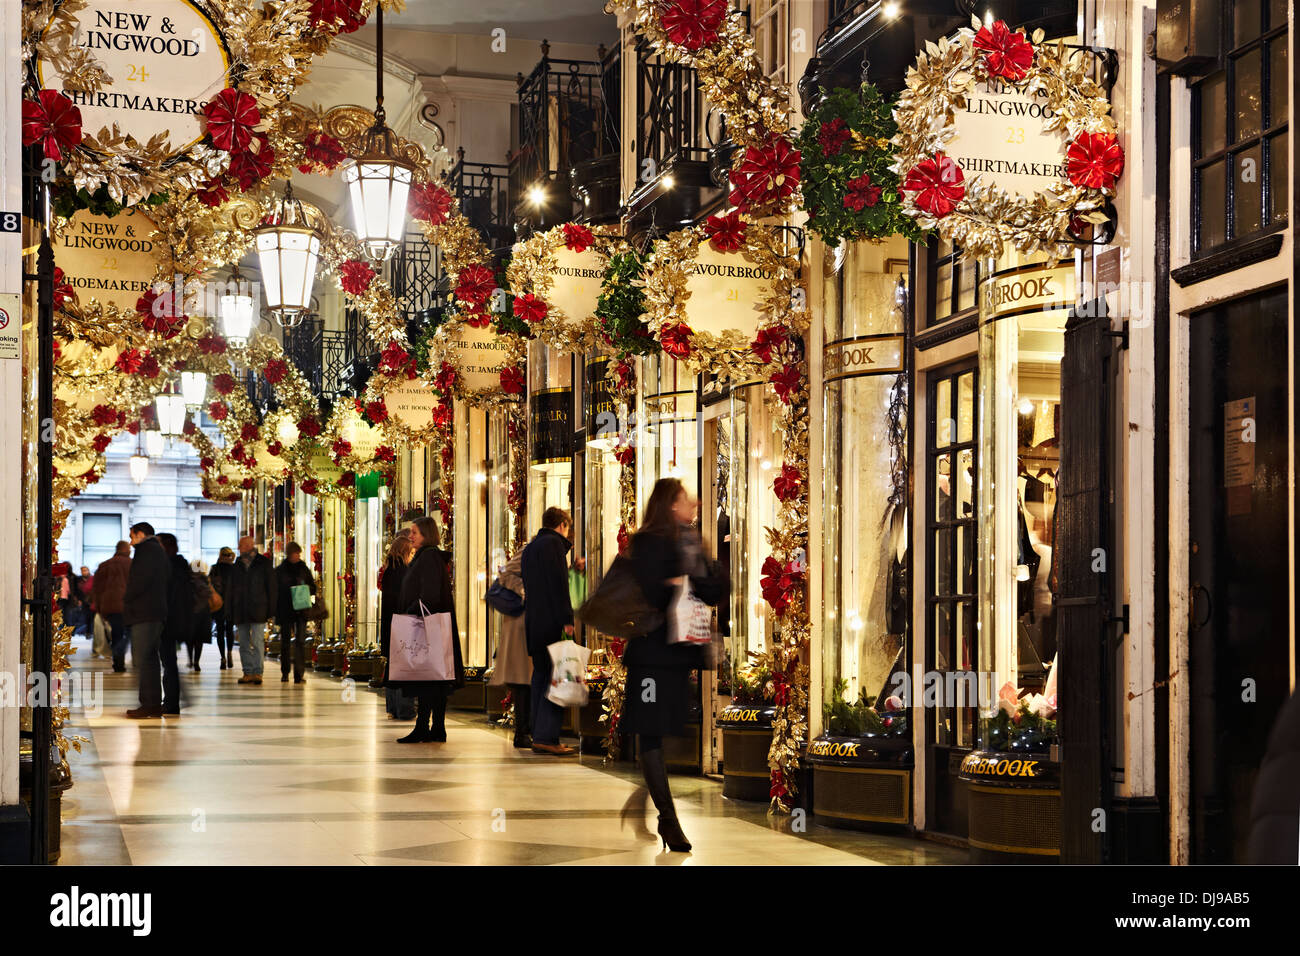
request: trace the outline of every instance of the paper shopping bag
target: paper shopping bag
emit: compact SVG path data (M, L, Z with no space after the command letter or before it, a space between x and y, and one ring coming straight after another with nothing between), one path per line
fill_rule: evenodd
M452 643L451 613L447 612L429 614L421 604L422 615L393 615L389 663L389 679L396 681L451 681L455 679L454 654Z
M588 688L586 684L586 667L591 651L571 640L565 640L547 646L552 662L551 684L547 699L561 707L584 706L588 700Z

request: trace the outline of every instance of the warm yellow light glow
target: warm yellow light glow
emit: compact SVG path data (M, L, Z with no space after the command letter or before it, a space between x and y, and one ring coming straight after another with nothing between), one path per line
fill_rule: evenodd
M885 4L882 11L884 16L889 19L894 19L900 14L900 3L891 1L886 3Z
M533 185L528 192L529 201L536 207L540 207L545 204L546 195L544 190L539 185Z

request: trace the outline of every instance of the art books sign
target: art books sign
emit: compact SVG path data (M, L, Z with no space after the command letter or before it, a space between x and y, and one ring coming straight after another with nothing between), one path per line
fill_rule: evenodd
M196 3L185 0L88 0L74 15L77 22L74 44L85 49L113 80L100 90L88 91L66 88L55 64L39 58L37 62L37 77L42 88L61 88L80 110L84 129L91 134L116 126L142 144L159 134L166 134L170 154L181 153L203 136L200 113L205 103L228 84L229 59L221 34Z
M1026 94L1017 88L990 80L977 86L968 94L965 110L955 110L955 134L947 145L947 153L961 168L968 181L978 176L985 185L997 186L1012 195L1027 199L1066 179L1063 134L1058 130L1045 130L1045 124L1056 115L1044 97Z
M433 409L438 401L438 397L426 383L417 378L404 380L387 391L384 398L388 413L414 432L427 428L432 420Z
M80 209L59 234L55 254L56 263L83 303L91 298L125 309L134 309L137 301L150 287L156 271L152 233L155 226L147 217L133 209L128 209L111 218Z

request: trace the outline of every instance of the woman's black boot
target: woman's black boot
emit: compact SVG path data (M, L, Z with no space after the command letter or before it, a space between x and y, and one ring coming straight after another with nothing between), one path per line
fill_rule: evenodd
M414 728L410 734L395 741L399 743L415 743L426 742L432 739L430 732L430 721L432 713L432 704L431 695L422 692L417 698L417 711Z
M691 846L680 828L668 783L663 748L659 746L641 752L640 757L643 774L649 794L659 812L657 829L665 847L675 852L690 852Z

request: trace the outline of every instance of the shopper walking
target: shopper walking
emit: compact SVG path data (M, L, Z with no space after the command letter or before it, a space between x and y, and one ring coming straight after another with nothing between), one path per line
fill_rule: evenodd
M302 547L294 541L286 546L286 558L277 569L278 598L275 619L279 622L281 647L281 682L288 682L290 670L290 642L292 642L292 666L294 684L300 684L305 682L305 646L307 626L306 609L299 609L294 607L294 588L306 586L310 595L315 595L317 590L314 576L302 558Z
M562 756L575 755L575 749L558 743L563 711L546 697L550 689L552 665L548 647L574 634L573 611L571 607L566 556L572 545L568 537L572 524L570 516L562 509L551 507L543 513L543 527L522 551L520 567L522 585L528 597L524 613L526 647L532 659L531 708L532 748L534 752Z
M126 626L123 614L124 601L131 564L131 544L127 541L118 541L114 555L99 565L94 575L92 590L92 602L108 626L110 633L111 652L114 672L121 673L125 671L125 659L127 648Z
M381 653L385 660L385 670L384 679L386 712L389 717L401 720L414 718L414 704L412 700L388 681L387 664L390 655L392 622L393 615L399 611L401 590L407 567L415 551L408 529L403 529L394 538L390 546L387 558L379 576L380 592L380 641Z
M266 624L273 614L277 599L276 573L270 559L256 551L252 536L244 536L238 541L239 556L233 564L229 582L230 594L226 605L240 646L242 675L237 683L261 685L263 674Z
M233 626L229 611L229 585L236 553L230 547L222 547L219 552L218 562L210 569L209 580L213 589L224 603L213 615L213 620L219 657L220 669L233 669L232 655L235 644Z
M658 832L667 849L687 852L691 848L680 827L668 783L663 750L664 736L684 736L690 701L689 672L704 665L702 649L696 645L668 642L668 623L649 633L629 640L624 655L627 691L619 730L638 735L640 761L647 790L658 811ZM705 604L716 605L728 593L729 581L718 565L706 561L698 533L692 525L699 504L677 479L667 478L657 481L648 500L643 523L630 542L629 557L648 604L666 613L677 591L677 578L688 576L692 590ZM636 793L625 808L625 818L636 807L644 808L644 792Z
M76 588L77 596L83 610L81 621L76 632L86 636L93 636L93 624L94 614L92 593L93 589L93 575L87 566L81 566Z
M417 705L416 722L412 733L399 739L399 743L446 742L445 715L447 699L451 688L464 685L464 673L455 615L450 568L450 553L437 548L438 530L433 519L426 516L416 520L411 527L411 538L415 551L403 577L398 604L405 614L435 614L447 612L451 614L454 663L454 681L390 682L399 690L416 695Z
M170 562L150 523L140 522L130 528L130 539L134 552L123 597L123 620L131 629L131 653L139 680L139 707L126 711L126 716L133 719L157 718L163 715L161 668L163 662L160 653L167 614L167 598L171 575Z
M200 660L204 645L212 642L212 615L210 604L213 591L209 577L207 564L201 559L195 559L189 564L194 597L193 608L193 624L187 644L190 668L195 672L200 672Z
M489 686L509 686L513 704L515 728L513 746L522 749L532 747L531 698L530 687L533 666L528 651L525 629L525 613L515 616L501 614L500 640ZM497 583L516 594L523 601L525 593L521 571L523 549L519 550L505 565L498 576Z
M180 715L180 688L177 655L180 647L187 646L192 637L194 621L194 593L192 573L189 563L179 554L177 538L171 533L159 533L157 538L168 558L171 573L167 589L167 614L160 649L162 664L163 714Z

